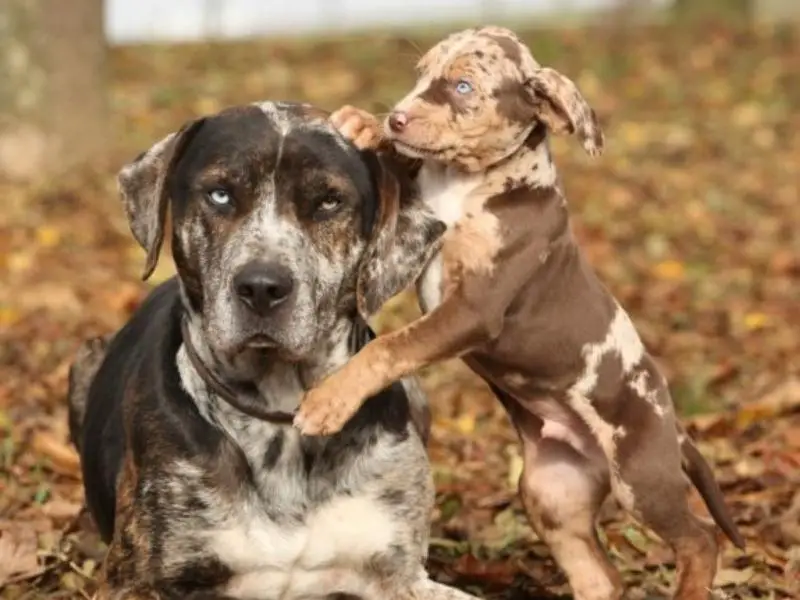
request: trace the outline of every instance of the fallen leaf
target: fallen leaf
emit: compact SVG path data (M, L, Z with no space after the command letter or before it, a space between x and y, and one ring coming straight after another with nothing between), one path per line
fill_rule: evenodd
M49 459L54 469L60 473L77 477L80 473L80 460L75 450L65 442L57 439L51 434L45 431L37 431L33 436L31 444L33 450L43 455Z
M459 432L463 434L468 434L472 433L475 429L476 423L476 419L474 414L468 413L460 416L456 421L456 427Z
M519 484L519 480L523 472L524 467L524 463L517 446L509 446L508 451L509 456L508 463L508 469L507 484L510 489L516 490Z
M0 327L10 327L16 322L20 319L21 315L20 311L8 306L0 306Z
M744 315L744 325L749 330L756 330L764 328L769 322L769 318L766 314L758 312L750 312Z
M35 533L17 528L13 535L8 531L0 531L0 587L10 580L12 576L26 576L37 572L39 568L37 553L37 542Z
M633 549L643 555L647 555L647 550L650 545L649 540L635 527L628 526L623 531L623 537Z
M655 276L660 279L665 280L679 280L683 278L685 273L685 268L682 262L671 260L666 260L668 261L663 261L656 264L653 270Z
M719 569L714 580L714 587L723 587L731 585L735 586L745 584L753 578L754 574L754 569L750 567L740 569L730 568L725 568Z
M58 245L61 239L61 233L57 228L49 226L44 226L36 229L36 241L39 246L46 248L50 248Z

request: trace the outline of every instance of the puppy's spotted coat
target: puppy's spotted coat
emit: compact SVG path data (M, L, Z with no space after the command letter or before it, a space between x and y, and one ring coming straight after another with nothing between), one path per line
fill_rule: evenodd
M727 511L712 472L677 421L666 382L642 344L629 317L591 270L571 233L566 203L548 147L547 132L575 134L590 155L601 153L604 139L594 113L571 80L553 69L540 66L513 32L493 26L454 33L425 54L419 62L416 87L396 105L383 127L370 115L347 106L332 117L342 131L363 147L387 142L400 154L414 160L423 199L448 226L443 247L427 266L417 285L424 316L409 326L377 339L306 395L295 423L306 434L332 433L343 425L364 398L399 378L439 360L459 357L488 382L509 413L524 448L524 469L518 486L530 522L567 575L577 600L616 600L623 595L623 583L598 541L595 525L598 508L609 494L668 542L675 551L678 569L676 599L703 600L709 597L718 557L714 529L689 512L686 475L701 493L717 523L737 546L744 543Z

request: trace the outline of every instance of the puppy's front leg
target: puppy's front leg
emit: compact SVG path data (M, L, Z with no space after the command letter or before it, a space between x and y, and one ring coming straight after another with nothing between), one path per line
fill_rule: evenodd
M456 294L451 294L436 309L405 327L377 338L368 344L340 369L306 394L293 423L306 435L326 435L338 432L355 413L365 400L399 379L435 362L460 356L487 342L499 333L502 322L491 323L486 312L475 309Z
M379 120L368 112L350 105L346 105L331 114L330 120L339 133L351 141L359 150L370 149L377 149L386 143Z

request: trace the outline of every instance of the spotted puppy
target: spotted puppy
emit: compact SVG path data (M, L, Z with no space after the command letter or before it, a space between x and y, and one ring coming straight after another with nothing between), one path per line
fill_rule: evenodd
M70 372L70 433L80 452L87 504L109 549L102 570L99 600L211 600L215 599L284 600L347 597L368 600L474 600L469 595L429 580L424 569L434 489L425 450L426 404L412 378L387 387L368 400L341 432L323 439L304 437L291 426L292 413L310 383L341 365L373 336L355 306L377 306L411 282L436 250L445 227L420 201L416 188L389 159L356 148L337 134L325 113L306 105L266 103L232 108L191 122L158 143L120 171L119 186L132 231L147 253L146 278L157 264L168 212L172 215L172 250L178 276L155 288L126 325L112 336L85 344Z
M404 328L378 338L305 396L295 423L306 434L330 434L342 426L365 398L399 378L437 361L459 357L488 382L509 413L524 448L524 470L518 485L529 520L567 575L577 600L610 600L622 597L623 584L598 541L595 528L597 511L609 493L671 545L676 553L678 572L676 599L707 599L716 570L717 544L713 529L689 512L686 476L699 489L717 523L738 547L744 543L729 515L710 469L677 421L666 382L640 340L630 318L592 271L571 233L566 203L548 147L547 132L575 134L590 155L600 154L604 140L595 115L571 80L551 68L541 67L512 32L495 26L456 32L432 48L419 60L417 86L394 107L383 128L372 116L347 106L332 116L342 131L363 146L388 140L400 155L416 160L423 199L448 226L443 247L431 261L416 284L424 316Z

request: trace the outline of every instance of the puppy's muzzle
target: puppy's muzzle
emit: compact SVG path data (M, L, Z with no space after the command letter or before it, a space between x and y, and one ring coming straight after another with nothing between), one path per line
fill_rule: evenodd
M286 302L294 291L295 283L291 270L287 267L278 262L251 261L242 267L233 279L233 292L239 303L248 311L260 317L268 317L278 307Z

